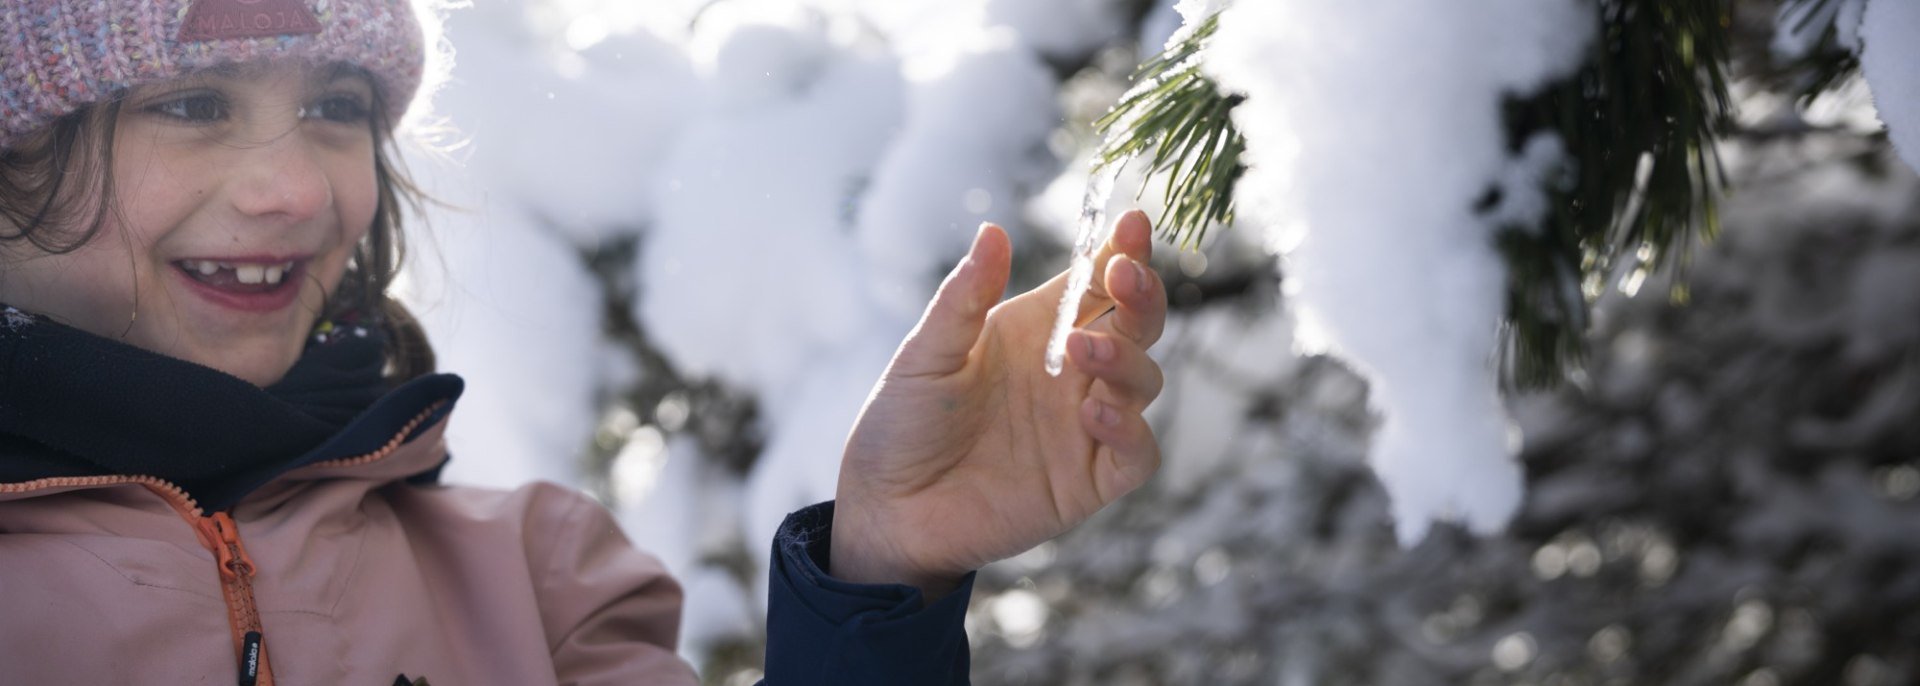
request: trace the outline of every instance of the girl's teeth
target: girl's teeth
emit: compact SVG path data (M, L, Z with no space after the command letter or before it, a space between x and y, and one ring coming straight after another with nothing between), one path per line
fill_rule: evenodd
M295 265L294 261L271 265L251 264L236 265L232 263L212 260L188 260L181 263L183 270L205 277L211 277L224 270L233 272L235 281L241 284L258 285L263 283L269 285L278 285L291 273Z

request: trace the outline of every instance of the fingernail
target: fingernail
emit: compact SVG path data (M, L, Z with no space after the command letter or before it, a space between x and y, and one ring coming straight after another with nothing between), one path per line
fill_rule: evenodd
M1105 403L1096 401L1096 421L1103 425L1112 426L1117 425L1119 418L1118 412Z
M1112 341L1104 337L1092 336L1087 336L1090 343L1090 352L1093 358L1098 361L1106 361L1113 357L1114 351L1114 346Z
M1135 260L1129 259L1135 273L1136 284L1135 288L1137 293L1144 293L1148 291L1149 285L1149 280L1147 270L1139 261Z

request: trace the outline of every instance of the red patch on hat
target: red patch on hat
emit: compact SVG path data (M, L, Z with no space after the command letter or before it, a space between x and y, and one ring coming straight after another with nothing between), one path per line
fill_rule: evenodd
M313 12L300 0L198 0L190 8L181 27L177 40L185 42L270 37L274 36L319 34L322 29Z

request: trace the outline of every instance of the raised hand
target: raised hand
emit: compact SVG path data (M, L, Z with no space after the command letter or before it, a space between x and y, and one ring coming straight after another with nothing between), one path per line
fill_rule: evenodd
M1145 482L1159 466L1160 451L1142 412L1163 388L1161 372L1146 350L1160 338L1166 315L1165 285L1146 264L1152 248L1148 218L1137 210L1121 216L1097 259L1093 286L1082 303L1065 370L1057 379L1044 372L1043 352L1066 281L1065 274L997 306L1010 273L1011 245L1000 227L984 225L965 259L950 273L870 397L848 441L840 475L831 549L832 575L849 581L906 583L923 588L929 600L944 593L968 571L1021 552L1062 533Z

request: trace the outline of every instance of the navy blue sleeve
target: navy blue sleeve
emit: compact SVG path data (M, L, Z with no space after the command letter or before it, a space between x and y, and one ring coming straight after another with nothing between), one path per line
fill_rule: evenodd
M789 514L774 538L770 576L765 686L806 686L815 684L841 686L882 685L962 686L969 683L969 651L964 622L975 575L969 572L954 591L925 607L919 589L899 584L864 585L846 582L827 576L834 502L828 501Z

